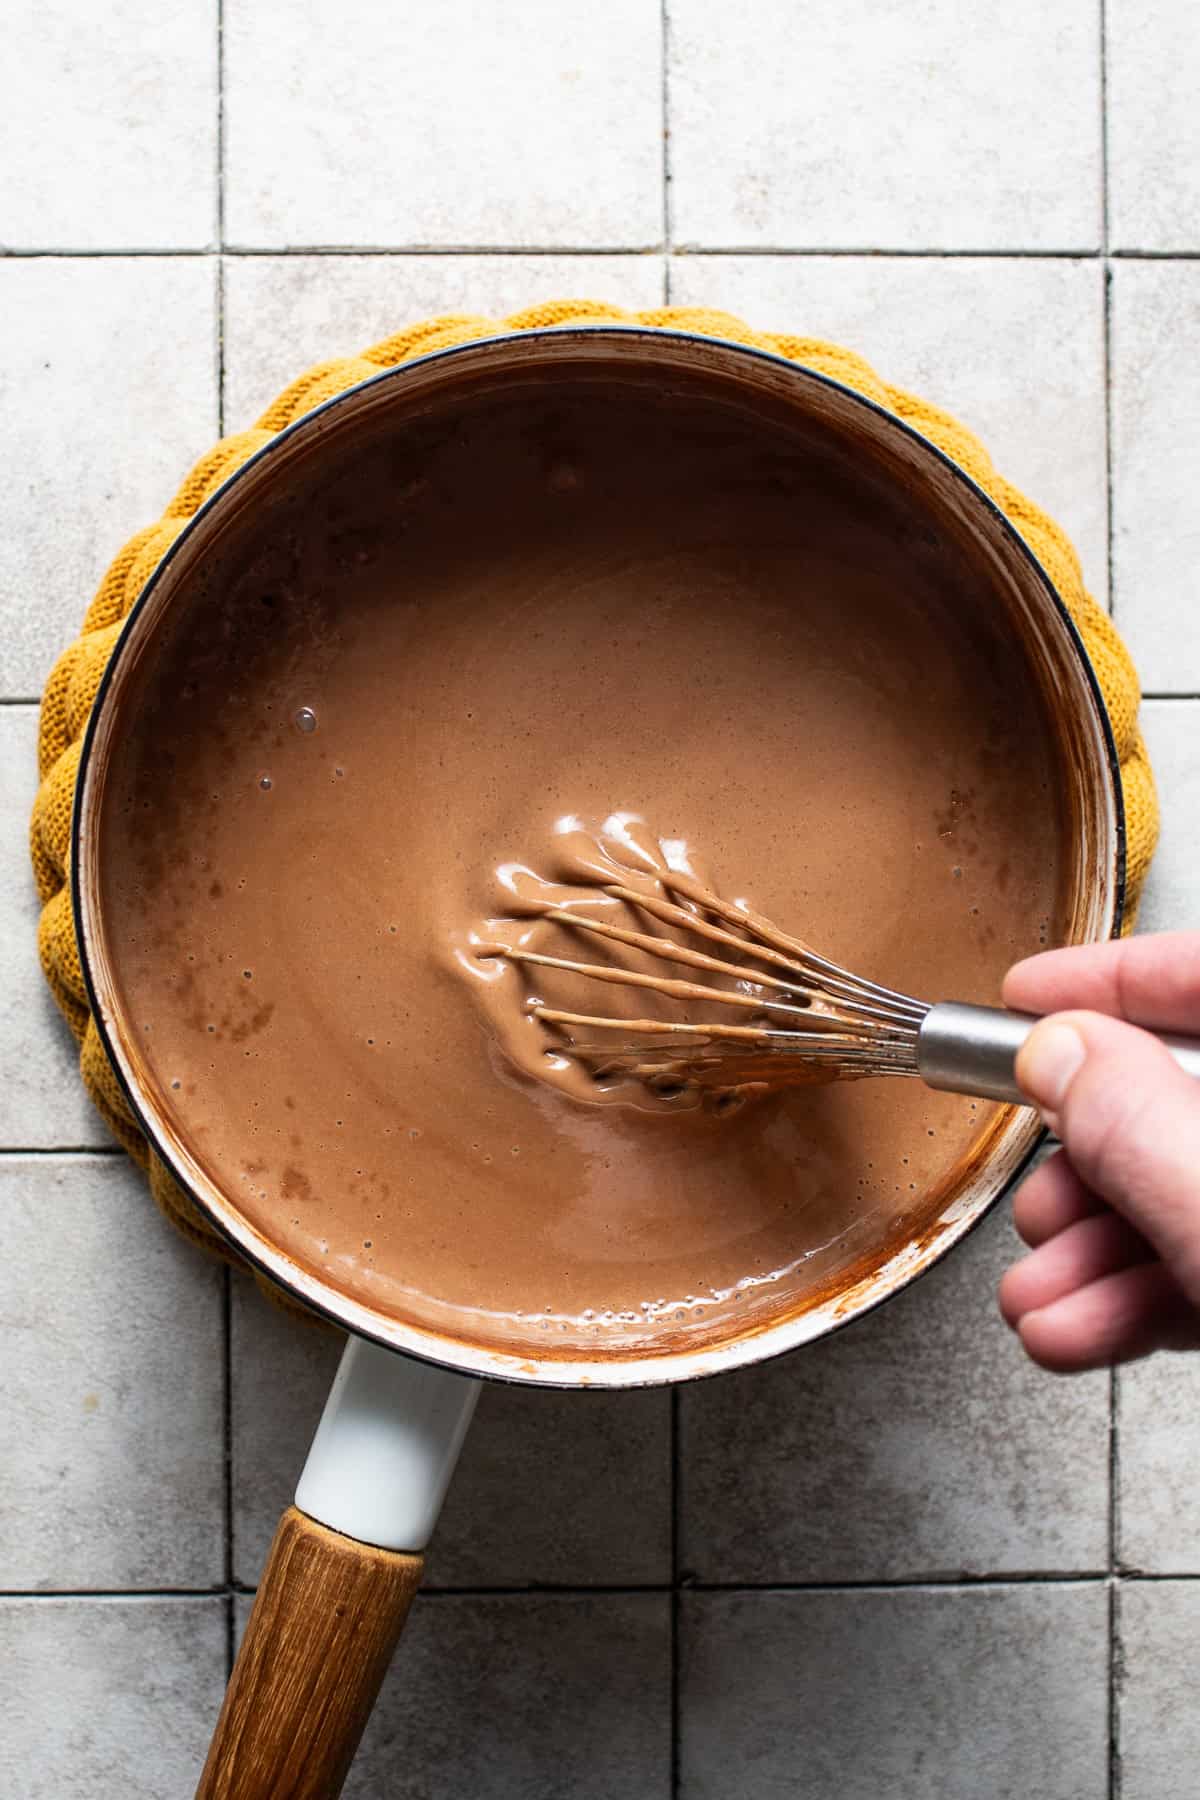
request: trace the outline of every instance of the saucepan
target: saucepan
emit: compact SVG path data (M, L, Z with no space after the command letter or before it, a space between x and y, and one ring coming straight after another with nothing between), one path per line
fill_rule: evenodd
M554 1356L530 1324L527 1342L483 1343L370 1304L339 1286L337 1267L303 1267L218 1182L146 1076L135 1025L123 1012L98 873L104 834L119 828L105 809L106 778L137 699L137 672L154 658L167 619L204 604L219 546L281 494L336 468L349 449L417 420L452 419L463 397L572 371L593 380L731 395L802 420L813 442L827 442L901 495L915 522L952 537L1012 632L1057 724L1068 940L1099 940L1119 928L1123 900L1124 834L1118 761L1102 700L1073 623L1050 581L1010 522L959 468L895 417L852 391L777 356L689 333L607 326L503 335L429 355L383 373L321 406L275 438L204 505L164 558L130 615L90 717L76 799L72 851L77 931L92 1007L108 1053L146 1136L193 1199L243 1257L299 1302L347 1330L347 1348L298 1486L274 1540L199 1789L208 1796L327 1796L338 1793L421 1576L421 1559L484 1379L563 1387L619 1388L692 1380L774 1357L825 1336L895 1294L954 1246L1009 1186L1035 1150L1040 1128L1030 1109L995 1108L966 1177L915 1234L832 1272L823 1284L802 1291L781 1282L753 1317L733 1317L698 1344L684 1332L614 1352L609 1346Z

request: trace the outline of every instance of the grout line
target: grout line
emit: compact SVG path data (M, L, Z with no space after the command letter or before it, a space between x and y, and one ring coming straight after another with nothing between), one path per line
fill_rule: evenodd
M1086 1571L1047 1571L1001 1575L921 1575L912 1577L814 1581L710 1582L684 1577L675 1585L681 1594L846 1593L913 1591L949 1592L1065 1585L1103 1586L1116 1579L1127 1584L1200 1583L1200 1572L1154 1572L1121 1570L1114 1575L1100 1568ZM591 1594L627 1595L669 1593L675 1589L658 1582L614 1584L531 1583L488 1586L422 1585L421 1594L448 1597L500 1595ZM255 1589L235 1582L234 1593L250 1594Z
M78 260L115 258L199 258L213 256L216 246L211 244L204 246L180 247L159 247L107 246L100 248L82 248L49 246L30 248L0 246L0 261L67 259Z
M225 260L223 255L217 258L216 266L215 317L215 365L218 439L225 436Z
M1099 51L1100 155L1102 252L1107 257L1109 248L1109 180L1108 103L1107 61L1107 0L1098 0Z
M1045 249L998 247L971 248L937 247L867 246L708 245L684 243L674 246L675 255L711 257L839 258L876 259L900 258L937 260L956 259L1050 260L1098 261L1103 253L1101 246Z
M1113 276L1111 262L1106 255L1103 265L1103 297L1102 340L1103 359L1106 502L1105 530L1106 534L1108 616L1116 621L1116 598L1114 586L1114 509L1113 462L1112 346L1112 298Z
M1109 156L1107 78L1107 23L1106 0L1098 0L1100 75L1100 151L1101 219L1103 261L1102 328L1102 353L1103 359L1106 504L1105 524L1106 538L1107 606L1110 618L1115 618L1115 600L1113 566L1113 473L1111 305L1112 272L1109 257Z
M622 257L634 255L662 255L662 242L638 242L618 245L570 244L451 244L372 245L330 244L260 246L223 243L217 247L227 256L253 258L301 256L312 257L387 257L400 259L412 257L564 257L571 256Z
M1121 1787L1119 1740L1118 1679L1118 1632L1119 1582L1115 1576L1109 1583L1108 1604L1108 1637L1109 1645L1107 1703L1109 1781L1109 1800L1118 1800Z
M1108 253L1112 259L1124 261L1165 261L1194 262L1200 259L1200 249L1182 250L1160 250L1127 248L1125 249L1110 249Z
M757 1583L687 1581L667 1587L660 1583L624 1584L534 1584L455 1587L446 1585L421 1586L421 1598L449 1600L475 1598L608 1597L663 1595L673 1599L672 1616L685 1591L690 1595L736 1596L913 1593L954 1593L1005 1591L1018 1588L1072 1586L1105 1587L1112 1579L1105 1570L1081 1574L1066 1572L1025 1576L966 1578L919 1577L908 1580L868 1580L852 1582L798 1582L772 1581ZM1184 1577L1154 1577L1160 1580L1200 1581L1200 1575ZM256 1590L235 1584L234 1594L250 1595ZM673 1631L673 1666L678 1635Z
M421 1584L420 1599L447 1600L478 1598L582 1598L603 1597L670 1596L672 1589L662 1583L591 1584L585 1585L544 1583L523 1585L457 1586ZM240 1587L235 1592L247 1595L257 1590Z
M109 1601L200 1598L219 1599L228 1597L229 1590L223 1586L205 1588L169 1587L138 1589L70 1588L58 1589L0 1589L0 1603L10 1600L56 1601L74 1599Z
M1109 1488L1108 1525L1110 1574L1120 1573L1119 1442L1119 1416L1120 1378L1118 1369L1114 1367L1109 1370Z
M946 1591L1070 1584L1098 1585L1109 1581L1108 1571L1095 1569L1082 1571L1045 1571L974 1575L967 1573L839 1581L802 1581L724 1582L686 1581L688 1592L737 1593L780 1592L885 1592L917 1589Z
M40 697L34 696L2 696L0 700L0 706L10 706L14 707L27 706L38 707L41 703Z
M1113 565L1114 535L1112 393L1112 273L1109 250L1110 231L1109 162L1107 56L1107 0L1098 0L1100 71L1100 159L1103 292L1102 335L1104 398L1104 446L1106 493L1105 530L1106 534L1107 608L1110 617L1115 620L1116 612Z
M938 1593L1002 1591L1032 1587L1082 1586L1115 1589L1130 1586L1162 1584L1192 1585L1200 1582L1200 1573L1063 1572L995 1577L919 1577L905 1579L840 1582L685 1583L688 1594L739 1595ZM421 1599L460 1600L475 1598L584 1598L682 1594L682 1588L661 1583L621 1584L539 1584L480 1586L421 1586ZM66 1599L131 1600L197 1598L234 1600L255 1595L256 1586L235 1581L207 1587L0 1589L0 1603L6 1600L56 1601Z
M67 1156L85 1158L101 1157L108 1160L123 1157L127 1154L122 1145L115 1142L95 1145L17 1146L0 1146L0 1158L63 1157Z
M225 239L225 155L226 139L225 92L224 0L216 0L216 99L215 142L216 164L216 198L217 206L216 231L218 247L223 247Z
M225 253L225 128L225 0L216 0L216 239L219 253L216 262L216 435L225 437Z
M422 1596L448 1598L478 1596L606 1595L669 1594L757 1595L768 1594L839 1594L903 1592L961 1592L1003 1590L1040 1586L1104 1586L1112 1579L1106 1569L1083 1572L1060 1571L1000 1576L921 1576L892 1579L867 1579L859 1581L817 1581L709 1582L685 1579L668 1587L661 1583L605 1584L538 1584L455 1587L450 1585L422 1586ZM1152 1580L1200 1581L1200 1574L1185 1576L1158 1576L1144 1578ZM251 1592L238 1586L237 1592Z
M716 245L641 243L618 245L571 244L557 245L524 244L508 245L481 244L343 245L335 244L252 246L218 243L189 247L106 246L99 248L44 246L31 248L0 246L0 261L153 258L202 258L220 255L248 258L325 257L386 257L399 259L421 257L618 257L662 255L703 257L853 259L1099 261L1200 262L1200 249L1175 251L1062 247L1049 249L988 247L971 249L855 246Z
M1157 692L1145 691L1140 698L1147 701L1162 702L1196 701L1200 699L1200 692Z
M1146 1585L1160 1583L1182 1582L1186 1583L1200 1581L1200 1571L1150 1571L1118 1566L1114 1578L1121 1583Z
M663 256L663 302L667 305L671 304L672 270L672 220L671 197L669 74L670 32L668 0L660 0L661 107L660 118L662 142L662 234Z
M670 1412L670 1555L671 1577L669 1636L670 1656L670 1793L677 1799L681 1792L680 1681L682 1607L679 1558L680 1524L680 1416L681 1398L678 1388L672 1388Z
M0 260L158 258L202 258L223 255L248 258L311 257L552 257L589 256L599 257L658 256L664 252L662 242L642 242L627 244L519 244L515 245L471 244L356 245L334 244L251 246L214 242L201 247L139 247L115 245L96 248L45 246L30 248L0 247Z

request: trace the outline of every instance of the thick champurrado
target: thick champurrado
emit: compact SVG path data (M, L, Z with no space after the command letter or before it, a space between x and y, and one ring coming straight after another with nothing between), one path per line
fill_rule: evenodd
M724 969L712 967L711 952L722 948L695 930L680 930L671 916L681 900L703 917L702 896L720 902L705 879L697 847L679 839L664 841L638 817L617 813L592 828L576 817L563 817L534 859L503 864L495 873L502 912L450 934L456 965L469 981L483 1018L515 1067L579 1101L633 1105L657 1111L707 1106L728 1118L735 1107L789 1085L812 1085L837 1078L835 1067L812 1061L796 1075L794 1065L758 1056L746 1081L735 1081L727 1065L705 1080L676 1056L660 1067L647 1045L682 1048L654 1025L739 1028L834 1026L832 998L806 992L804 1019L796 1018L797 990L771 991L763 984L764 965L733 945ZM710 952L708 964L684 966L659 954L673 945L676 958ZM763 1007L774 1000L791 1008L786 1018ZM632 1072L623 1066L641 1045Z
M203 598L181 613L145 667L137 723L117 751L101 825L101 889L110 953L147 1082L196 1156L285 1252L378 1308L500 1348L626 1353L757 1324L869 1264L934 1218L975 1154L992 1110L899 1081L782 1093L728 1116L588 1103L518 1071L497 1044L453 954L473 922L505 908L500 868L550 842L558 820L629 810L700 853L713 887L782 921L834 958L913 994L992 1000L1009 960L1062 937L1056 743L1022 653L953 547L800 431L671 392L561 380L380 439L312 492L296 492L228 546Z

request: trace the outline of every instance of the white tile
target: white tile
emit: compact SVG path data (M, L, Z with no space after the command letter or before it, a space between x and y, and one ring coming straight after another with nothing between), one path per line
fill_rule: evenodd
M661 11L647 0L610 0L601 8L579 0L528 0L520 7L480 6L472 0L443 0L437 7L379 6L375 0L345 0L341 6L297 9L286 0L228 0L224 9L227 241L238 245L639 247L659 242L662 232Z
M249 1586L256 1584L281 1513L293 1501L296 1485L340 1357L342 1334L290 1318L265 1298L248 1275L238 1274L231 1281L231 1454L233 1567L234 1579Z
M0 695L36 696L56 656L74 637L97 584L126 537L157 518L192 463L217 438L214 265L202 258L138 258L10 259L0 262L0 313L5 321L4 370L0 383L5 426L0 454Z
M634 309L659 307L663 301L663 262L657 253L635 255L437 256L232 256L226 259L224 352L225 416L231 430L250 423L276 395L311 363L356 352L427 316L465 312L497 319L547 299L586 298Z
M1112 248L1160 251L1200 249L1200 46L1200 12L1191 0L1107 0L1106 47L1108 134L1109 236Z
M670 1395L662 1390L619 1394L559 1392L491 1385L482 1397L429 1554L428 1581L441 1586L556 1585L576 1587L670 1583L671 1575Z
M754 7L721 6L714 0L670 0L669 102L672 235L677 244L719 247L889 249L1090 249L1100 242L1101 205L1099 12L1092 0L1059 0L1050 20L1040 0L978 0L966 13L956 0L920 0L904 6L797 6L789 0L760 0Z
M216 1264L189 1246L159 1214L141 1176L122 1156L0 1159L0 1215L5 1253L0 1269L0 1317L3 1323L5 1403L0 1431L0 1587L19 1590L205 1587L222 1580L224 1531L221 1275Z
M138 1598L0 1600L0 1662L5 1672L0 1698L0 1793L21 1800L156 1800L193 1793L220 1705L225 1678L227 1602L221 1598Z
M1159 1355L1119 1371L1117 1379L1118 1532L1117 1555L1121 1567L1158 1574L1200 1574L1200 1516L1194 1502L1200 1483L1200 1359L1192 1355Z
M1000 1209L913 1288L831 1339L765 1367L697 1385L681 1392L680 1555L682 1570L704 1582L863 1582L949 1576L1103 1570L1108 1564L1108 1386L1105 1374L1082 1376L1069 1384L1035 1369L999 1316L995 1294L1000 1276L1021 1250L1004 1208Z
M980 436L1000 471L1055 517L1077 544L1091 590L1106 604L1107 533L1102 272L1097 263L1066 260L862 257L739 257L690 255L673 258L670 271L672 302L716 306L740 315L757 329L825 338L861 353L885 380L946 408Z
M344 1800L463 1800L464 1795L499 1800L603 1800L626 1795L642 1800L666 1800L671 1793L670 1602L666 1594L540 1595L418 1597L347 1780ZM238 1601L238 1623L244 1626L249 1604Z
M57 1146L106 1145L113 1141L85 1093L79 1074L77 1045L52 1001L38 964L37 939L39 908L31 868L23 849L32 803L37 790L37 709L32 706L0 707L0 838L11 850L0 863L0 1147L48 1148Z
M1200 692L1200 509L1196 504L1200 471L1200 262L1118 262L1113 266L1112 324L1113 593L1116 617L1134 652L1145 688L1152 692Z
M428 1556L426 1580L439 1587L666 1583L671 1571L670 1400L668 1393L592 1394L533 1390L489 1384L483 1393ZM233 1424L234 1574L247 1585L256 1583L280 1513L290 1501L340 1354L341 1338L289 1319L259 1296L247 1278L235 1282L233 1309Z
M1200 1711L1194 1702L1194 1672L1200 1648L1200 1583L1168 1582L1120 1584L1117 1612L1117 1718L1121 1800L1194 1800L1200 1757Z
M1140 930L1200 929L1200 857L1197 853L1195 822L1200 812L1200 700L1143 701L1141 717L1158 790L1162 816L1162 832L1141 904L1138 921Z
M1102 1585L1059 1584L959 1589L684 1595L681 1624L681 1793L689 1800L910 1800L1094 1800L1108 1792L1107 1595Z
M216 222L217 0L112 0L100 7L73 0L17 0L5 8L4 50L10 72L0 117L0 244L17 249L168 249L204 247L213 240Z

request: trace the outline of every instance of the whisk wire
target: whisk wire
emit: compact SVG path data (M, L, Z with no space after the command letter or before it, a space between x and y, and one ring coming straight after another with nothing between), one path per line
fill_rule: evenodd
M766 962L799 976L811 991L843 996L848 1004L877 1003L882 1017L884 1013L917 1026L926 1009L923 1004L895 991L852 974L781 931L762 916L723 901L690 879L668 871L661 878L664 884L688 894L698 904L757 935L757 941L713 925L690 909L615 883L604 888L607 894L643 909L651 915L725 945L754 960ZM665 939L654 938L654 947L657 954L667 954ZM734 971L744 976L744 968Z
M509 946L486 950L514 962L656 994L668 1000L753 1013L754 1022L736 1023L720 1018L623 1018L557 1007L535 998L529 1008L541 1022L564 1033L568 1053L586 1063L597 1076L620 1073L660 1084L684 1081L717 1088L779 1086L877 1074L916 1075L918 1033L927 1004L859 976L824 957L749 909L720 899L692 877L667 870L658 877L673 898L619 883L605 884L603 894L674 930L675 936L612 923L567 904L546 906L542 918L733 984L720 985ZM577 1037L580 1030L601 1033L596 1043ZM688 936L720 950L697 949Z

